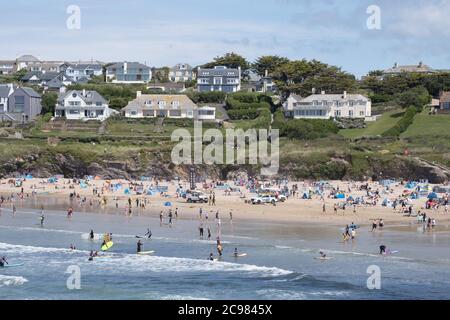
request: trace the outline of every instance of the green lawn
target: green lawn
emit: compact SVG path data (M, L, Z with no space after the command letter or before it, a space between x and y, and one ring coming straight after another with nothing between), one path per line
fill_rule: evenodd
M365 136L374 136L381 135L385 131L394 126L400 119L403 112L402 110L393 110L383 114L380 119L374 122L368 122L367 127L363 129L344 129L339 131L339 133L346 138L354 139Z
M407 138L419 136L450 136L450 115L429 115L426 113L423 113L416 115L413 124L400 136L403 138Z

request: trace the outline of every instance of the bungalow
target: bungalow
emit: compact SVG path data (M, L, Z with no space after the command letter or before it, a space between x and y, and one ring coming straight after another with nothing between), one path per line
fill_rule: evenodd
M136 62L118 62L114 63L106 68L106 81L114 83L145 83L149 82L152 78L152 73L151 68L143 64Z
M28 71L54 72L60 72L60 66L64 63L61 61L42 61L35 57L31 55L24 55L16 58L17 71L24 69Z
M130 102L127 106L122 109L122 113L125 117L130 118L160 117L175 118L211 119L215 119L215 108L203 107L205 108L200 108L191 100L186 95L142 94L138 90L136 99Z
M107 102L100 94L95 91L88 91L84 90L80 91L75 90L71 90L65 93L61 93L58 98L55 108L55 117L57 118L64 117L71 120L81 120L85 121L90 120L95 120L104 121L112 115L114 114L118 114L118 112L109 108Z
M20 87L15 89L13 93L9 95L8 102L8 106L6 111L0 112L0 121L7 120L25 123L30 121L40 114L42 109L41 102L41 96L32 89L25 87Z
M291 115L296 119L306 118L313 119L346 118L360 118L369 119L371 116L371 100L364 96L359 94L348 94L344 90L344 94L326 94L323 90L320 94L314 94L300 100L300 101L292 103L293 109Z
M441 110L450 110L450 91L444 91L440 93L439 106Z
M400 65L397 63L394 64L394 66L383 71L383 77L388 76L390 76L395 75L393 76L409 73L431 74L436 73L436 71L434 70L421 62L420 61L418 65Z
M66 76L63 72L50 72L34 71L30 71L21 78L22 82L41 86L41 87L48 89L59 89L62 87L67 86L73 83L71 79Z

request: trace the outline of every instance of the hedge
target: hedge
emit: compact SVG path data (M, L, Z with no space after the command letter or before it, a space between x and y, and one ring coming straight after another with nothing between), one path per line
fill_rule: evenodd
M382 136L390 136L397 137L407 130L409 126L413 123L415 117L418 112L418 108L412 106L408 108L403 116L395 126L387 130L383 133L382 132Z

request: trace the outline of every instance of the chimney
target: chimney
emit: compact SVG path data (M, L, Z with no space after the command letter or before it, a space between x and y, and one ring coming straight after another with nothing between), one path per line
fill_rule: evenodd
M419 63L419 67L422 67L423 66L423 62L421 60Z
M136 93L136 97L139 98L142 94L142 92L141 91L137 91Z
M394 68L397 68L398 67L398 63L397 62L394 64Z
M265 73L265 77L268 77L268 70L266 68Z
M346 99L347 97L347 91L344 91L343 94L343 98Z
M84 88L82 91L82 94L85 98L86 94L86 90Z
M321 95L325 95L325 91L321 91Z
M124 62L123 66L124 72L125 75L127 72L127 62Z
M311 92L312 90L312 94L315 94L316 92L316 88L312 88Z

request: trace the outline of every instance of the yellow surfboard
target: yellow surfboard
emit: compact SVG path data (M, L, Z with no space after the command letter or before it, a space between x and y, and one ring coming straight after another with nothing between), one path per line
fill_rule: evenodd
M105 245L104 244L101 248L102 251L106 251L110 249L113 245L114 243L111 241L107 242Z

